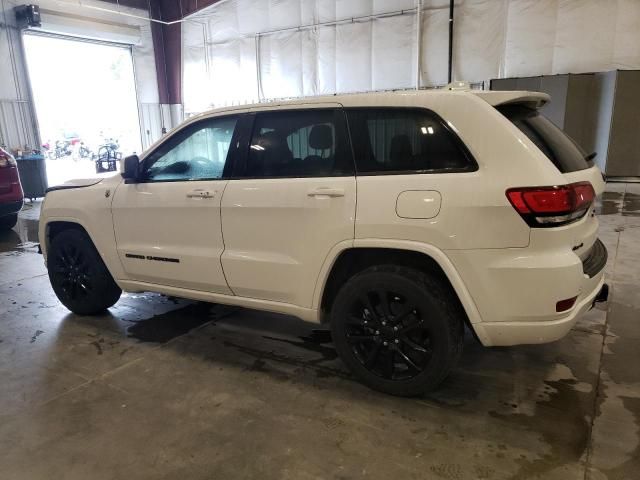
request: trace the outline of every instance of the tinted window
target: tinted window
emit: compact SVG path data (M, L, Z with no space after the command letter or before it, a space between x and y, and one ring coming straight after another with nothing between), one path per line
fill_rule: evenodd
M148 181L164 181L218 179L222 177L237 118L223 118L206 120L187 127L174 135L157 149L145 160L144 173L144 179Z
M424 109L404 109L400 108L376 109L367 108L348 110L347 115L356 158L356 165L358 173L394 172L398 173L409 172L451 171L475 168L475 164L466 151L460 141L444 124L438 116Z
M586 160L587 155L572 139L536 110L519 105L510 105L497 108L505 116L517 127L553 162L560 172L565 173L586 169L594 164Z
M347 148L343 113L336 110L313 110L260 113L256 116L244 175L248 177L307 177L351 174L353 170L352 158Z

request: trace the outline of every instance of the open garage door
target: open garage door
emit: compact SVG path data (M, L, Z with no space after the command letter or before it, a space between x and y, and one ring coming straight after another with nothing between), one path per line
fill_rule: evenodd
M101 174L108 174L110 169L117 168L119 159L127 155L141 150L140 128L133 62L130 46L49 34L25 32L24 43L32 91L43 145L42 149L47 159L47 172L49 185L59 184L71 178L84 178Z

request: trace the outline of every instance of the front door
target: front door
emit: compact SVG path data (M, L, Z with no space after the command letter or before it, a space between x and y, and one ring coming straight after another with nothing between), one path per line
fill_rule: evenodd
M225 246L222 261L228 284L236 295L311 307L314 289L321 268L331 249L341 242L353 240L356 198L356 186L352 156L347 137L344 113L338 104L288 110L256 112L244 151L238 154L239 161L222 199L222 221Z
M225 280L220 260L224 248L220 219L220 204L227 181L222 178L230 152L238 116L228 116L205 119L189 124L175 133L142 160L138 182L129 184L121 184L116 191L112 207L118 253L125 270L131 280L217 293L231 293Z

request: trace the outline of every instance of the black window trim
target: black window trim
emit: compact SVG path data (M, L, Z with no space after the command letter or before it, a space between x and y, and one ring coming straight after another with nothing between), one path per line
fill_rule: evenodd
M462 139L452 130L444 119L434 111L425 107L387 106L364 106L360 107L343 107L349 133L349 138L353 153L356 172L356 176L408 175L421 175L475 172L479 170L478 164L474 157ZM425 112L430 115L450 134L453 141L460 149L468 162L468 166L461 168L438 169L400 170L379 171L371 172L361 172L357 170L357 165L355 147L352 142L351 129L348 114L349 111L361 111L363 110L391 110L412 111Z
M316 107L295 108L279 109L268 109L251 112L245 114L250 120L247 125L243 125L242 137L239 140L239 150L235 156L235 161L233 170L228 179L233 180L289 179L300 178L342 178L353 177L356 175L355 164L351 139L348 127L348 122L343 107L339 106L323 106ZM253 136L257 115L263 114L303 112L310 111L333 111L336 124L336 129L342 128L344 140L347 144L345 150L346 155L350 155L351 171L344 173L335 173L321 176L315 175L281 175L259 176L248 176L243 173L246 171L251 139Z
M184 125L169 136L144 157L139 166L139 179L134 183L161 183L219 181L228 180L236 160L239 145L238 139L242 124L242 119L247 114L239 113L231 113L231 114L207 117ZM185 131L194 131L200 125L215 121L231 119L236 117L236 122L221 177L188 178L184 179L165 179L161 180L145 179L142 177L143 173L147 169L148 161L157 151L168 143L173 141L179 136L183 137L170 148L174 148L180 143L187 138L183 135Z

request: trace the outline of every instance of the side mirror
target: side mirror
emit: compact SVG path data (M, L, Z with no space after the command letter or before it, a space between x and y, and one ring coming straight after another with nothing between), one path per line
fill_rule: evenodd
M134 181L138 178L138 174L140 159L136 154L125 157L123 164L125 164L121 173L123 178L127 181Z

